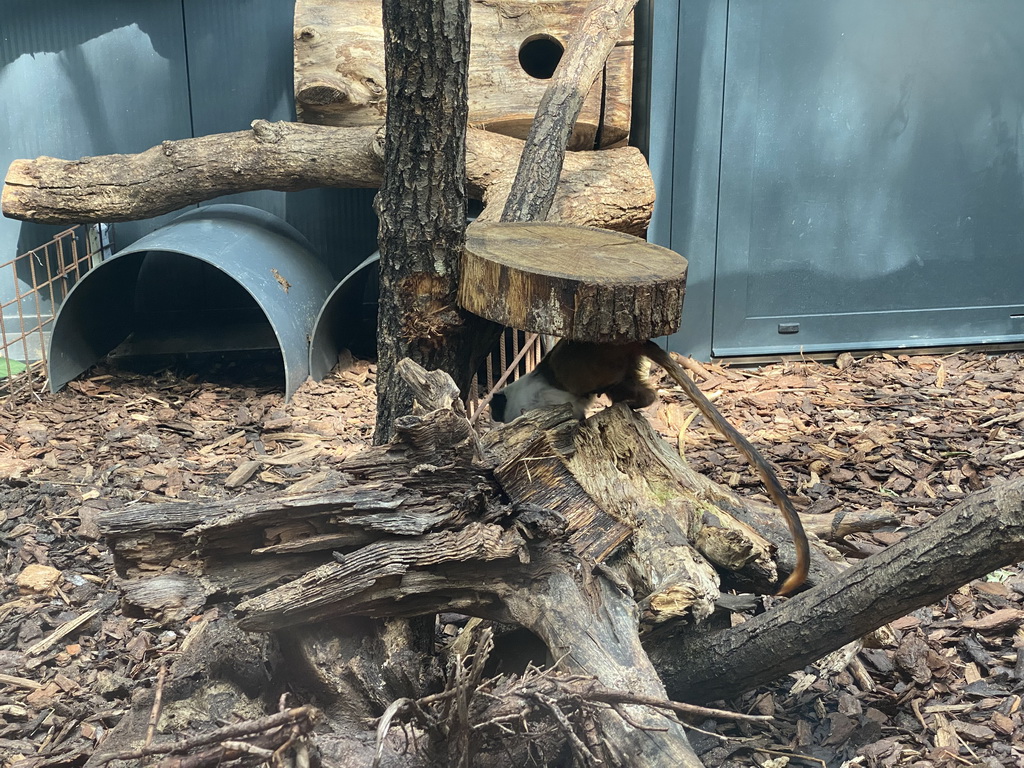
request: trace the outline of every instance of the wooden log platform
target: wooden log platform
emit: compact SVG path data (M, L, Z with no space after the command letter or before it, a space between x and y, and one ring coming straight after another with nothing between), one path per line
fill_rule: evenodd
M476 222L468 228L458 301L465 310L512 328L554 335L576 341L619 343L649 339L675 332L679 326L688 263L682 255L632 236L600 229L540 222L522 223Z

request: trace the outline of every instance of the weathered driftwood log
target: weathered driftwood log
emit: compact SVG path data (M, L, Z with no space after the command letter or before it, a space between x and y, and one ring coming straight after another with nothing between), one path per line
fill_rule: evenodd
M545 223L500 223L478 222L468 228L459 293L459 305L475 314L509 327L559 336L576 341L617 342L644 340L678 331L685 287L687 261L677 253L629 235L591 228Z
M558 542L560 527L570 533L602 514L591 498L577 498L575 518L539 505L535 496L524 498L515 482L505 486L513 500L525 506L511 518L516 527L504 528L499 523L469 522L462 530L437 533L409 543L382 541L362 548L266 594L245 601L238 606L243 628L263 630L321 621L327 617L353 613L365 615L417 615L451 608L518 624L542 638L563 671L591 675L608 688L664 699L664 690L639 641L633 598L615 581L597 573L584 576L594 560L579 557L580 550L591 551L591 539L576 540L571 551ZM603 738L603 747L611 763L638 766L700 766L678 721L658 710L640 706L624 706L621 711L605 710L596 715ZM540 457L527 455L512 460L521 466L519 477L536 471L538 480L545 474ZM549 458L558 461L558 454L548 450ZM458 395L452 383L449 399Z
M129 596L157 578L174 578L205 599L214 594L249 596L316 563L343 580L360 573L361 564L387 572L438 571L439 561L469 564L468 597L456 606L463 610L482 594L481 582L471 571L493 560L519 560L528 542L519 533L539 524L565 528L571 548L584 560L603 562L632 535L631 554L622 578L650 602L675 605L673 610L653 610L650 620L685 614L698 620L707 615L717 596L715 565L732 578L770 592L779 580L771 555L775 545L739 518L742 511L772 514L771 508L748 502L695 473L653 432L643 417L621 406L601 411L581 426L561 411L536 412L488 435L483 444L488 461L476 459L481 448L462 414L436 409L427 420L416 415L399 421L399 440L388 446L369 448L344 464L343 473L325 480L315 492L287 497L134 506L101 515L98 522L114 552L116 569ZM430 596L429 579L422 575L423 593L398 607L379 600L370 609L365 591L379 586L362 578L333 590L320 579L297 580L248 604L246 623L252 628L269 629L316 621L355 611L375 615L408 615L448 607L454 593ZM509 528L497 483L519 504L521 523ZM453 401L454 393L442 389L441 394L421 394L428 402ZM342 563L329 562L334 551L349 552ZM650 596L692 594L690 601ZM428 392L426 380L415 380L419 393ZM551 512L564 522L549 523ZM158 600L150 589L148 606ZM829 573L827 563L815 573ZM447 576L454 590L455 574Z
M472 32L469 65L469 121L472 126L520 138L525 138L551 74L577 21L587 5L586 0L547 0L525 3L515 0L471 0L470 9ZM349 0L343 3L320 0L298 0L295 9L295 95L298 118L307 123L341 126L374 125L382 123L385 111L384 43L379 0ZM594 83L593 75L582 87L586 96L568 148L575 150L613 146L627 137L629 130L632 78L632 30L628 24Z
M582 426L556 411L539 412L489 434L483 443L490 461L478 463L476 438L462 416L451 411L435 411L429 421L414 416L400 422L400 439L394 445L366 450L345 464L343 475L324 482L316 492L295 497L165 505L136 505L98 520L114 550L118 574L129 583L167 571L197 582L204 597L219 592L247 596L313 562L324 563L338 550L354 553L328 569L337 574L358 573L358 563L377 568L392 556L391 570L438 569L432 561L487 563L491 557L518 560L527 544L518 533L549 518L534 512L509 529L490 469L525 514L535 509L558 513L574 552L588 561L603 561L632 534L636 560L627 566L625 578L639 594L692 594L688 603L672 598L676 610L662 614L705 617L715 601L716 577L710 563L745 576L745 581L770 591L778 580L767 540L723 508L744 506L740 498L696 475L662 442L640 415L620 406L598 414ZM354 609L380 616L423 611L423 604L368 608L365 578L334 592L313 578L310 593L297 581L278 596L267 595L246 607L249 626L265 629L324 619ZM463 609L483 592L475 575L465 583L472 594L459 604ZM431 402L454 397L449 393L421 395ZM418 600L450 600L448 596L423 596ZM183 568L191 552L201 558ZM389 554L386 545L399 542L401 546Z
M338 128L256 120L252 130L163 143L139 154L95 156L73 161L47 157L12 162L1 195L4 216L31 221L60 224L127 221L155 216L225 194L261 189L292 191L321 186L375 188L381 184L382 150L377 127ZM654 187L646 162L638 150L629 147L599 152L568 154L560 179L559 194L551 219L638 234L645 232L653 209ZM467 184L470 195L487 203L483 218L497 219L511 184L524 142L484 131L470 130L467 137Z

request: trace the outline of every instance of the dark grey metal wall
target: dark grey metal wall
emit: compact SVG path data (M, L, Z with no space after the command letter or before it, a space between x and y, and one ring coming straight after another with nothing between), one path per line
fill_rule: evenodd
M651 91L648 110L649 136L646 149L657 190L657 199L648 239L682 253L689 261L686 295L680 331L669 338L669 348L705 359L710 358L717 240L718 202L727 7L725 0L688 0L682 3L668 3L651 0L649 20L643 33L638 30L638 40L645 43L641 50L650 57Z
M164 139L184 138L190 135L187 77L180 2L137 3L130 0L111 0L87 4L71 0L18 0L4 3L0 39L0 169L6 170L11 160L41 155L74 158L86 155L141 151ZM41 226L0 218L0 263L41 244L65 227ZM0 296L9 300L13 286L7 275L0 275Z
M682 330L671 342L682 351L723 356L867 348L1024 341L1024 160L1020 155L1024 123L1024 6L1011 0L902 0L898 4L880 0L690 0L679 8L655 7L655 77L652 101L651 161L659 186L659 207L651 236L690 257L691 274ZM660 94L672 105L657 109ZM670 46L666 27L677 33Z
M254 119L294 120L293 75L293 28L294 2L290 0L183 0L194 136L247 129ZM372 209L374 190L336 189L314 189L296 193L254 192L221 198L215 202L236 202L256 206L282 217L304 234L339 281L376 249L377 221Z
M246 129L254 118L294 120L292 88L292 47L293 3L286 0L97 0L85 4L76 0L5 0L0 18L0 168L5 169L13 159L46 155L70 158L96 154L137 152L169 139ZM250 204L285 218L305 235L338 280L376 249L376 223L370 190L323 190L296 193L254 192L216 200ZM45 227L0 218L0 263L43 242L64 227ZM170 269L155 282L166 289L163 295L191 296L205 276ZM122 248L173 218L174 214L154 219L113 226L114 248ZM0 274L0 295L6 295L8 279Z

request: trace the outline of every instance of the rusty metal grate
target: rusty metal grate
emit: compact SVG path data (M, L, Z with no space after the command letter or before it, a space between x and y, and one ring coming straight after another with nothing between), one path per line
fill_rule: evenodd
M494 393L532 370L537 366L543 354L542 337L538 334L506 329L495 348L487 358L471 387L467 405L471 421L475 422L482 411L490 401Z
M51 240L0 265L0 396L10 400L12 395L41 390L45 381L48 332L57 311L72 287L100 258L101 248L98 237L84 227L76 226L57 234Z

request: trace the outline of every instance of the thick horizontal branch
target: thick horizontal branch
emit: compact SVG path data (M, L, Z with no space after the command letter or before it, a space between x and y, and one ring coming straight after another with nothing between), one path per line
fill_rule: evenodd
M2 210L6 217L43 223L62 224L126 221L154 217L223 195L262 189L294 191L317 187L377 188L382 178L382 155L380 130L374 126L345 128L256 120L251 130L164 142L141 153L88 157L72 161L43 156L32 160L14 160L8 171L2 194ZM628 147L597 152L571 153L566 159L551 220L642 234L649 222L654 200L653 180L641 152ZM470 128L467 139L467 182L470 193L497 210L481 218L497 218L512 181L523 145L520 140Z
M689 701L722 699L776 679L815 660L882 625L949 594L965 583L1024 558L1024 478L976 493L894 545L774 609L736 627L711 635L693 635L670 646L663 644L649 650L671 696Z

